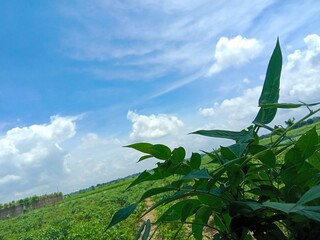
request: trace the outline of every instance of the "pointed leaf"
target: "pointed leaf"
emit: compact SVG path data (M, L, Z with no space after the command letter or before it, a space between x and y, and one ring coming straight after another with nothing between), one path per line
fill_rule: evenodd
M149 158L152 158L154 156L150 155L145 155L141 157L140 158L138 161L139 162Z
M235 144L234 144L228 147L228 150L229 148L231 152L238 158L240 158L246 149L248 145L248 143L237 143Z
M171 160L174 164L178 164L183 161L184 161L186 153L185 149L182 147L178 147L180 148L175 148L172 152Z
M267 150L268 148L262 145L251 145L249 149L249 150L252 155L256 155L257 159L258 159L264 164L269 167L270 167L274 168L276 164L276 159L274 154L271 150Z
M318 143L318 135L316 129L316 127L314 127L308 131L300 137L296 144L296 145L302 153L305 159L306 158L310 157L314 152L316 150L316 146Z
M194 210L201 204L199 200L195 199L186 199L188 200L183 200L176 203L167 209L158 220L159 222L166 221L175 221L179 220L183 222L190 216L194 214Z
M145 228L146 224L146 221L144 221L139 228L136 234L135 239L135 240L139 240L139 239L141 235L141 234Z
M182 180L199 179L212 179L212 178L208 172L207 169L203 168L203 169L197 171L193 171L189 173L182 178L180 179Z
M152 175L147 171L146 170L140 174L128 187L129 188L138 184L145 181L148 181Z
M199 169L199 168L201 164L201 155L197 153L192 153L189 164L192 169Z
M202 240L203 238L203 233L202 235L204 225L208 225L207 224L212 213L211 208L205 206L198 209L195 215L195 219L192 225L192 233L195 239L198 240Z
M142 240L147 240L150 234L151 227L151 223L149 219L146 221L146 225L145 230L142 237Z
M266 76L261 94L259 100L259 106L262 106L264 104L277 103L279 98L281 67L282 69L282 55L280 45L278 39L274 50L268 65ZM278 109L269 108L265 108L261 107L256 117L253 122L255 124L267 124L271 122L274 118Z
M315 106L320 104L320 102L318 102L316 103L307 104L303 103L298 104L296 103L271 103L261 104L260 106L263 108L285 108L283 109L290 108L297 108L303 106Z
M119 210L114 214L110 223L107 228L108 229L120 222L126 219L133 213L136 208L138 204L139 203L135 203Z
M268 65L265 81L263 87L262 92L259 99L259 107L261 104L276 103L277 103L279 98L280 83L280 79L282 66L282 55L279 40L277 40L276 46L274 50Z
M223 138L227 139L231 139L237 141L242 138L242 137L246 135L246 133L233 131L223 130L200 130L190 133L192 134L196 134L205 136L210 137Z
M146 191L142 196L139 201L140 202L144 200L145 199L158 194L166 192L175 190L176 188L169 186L164 187L154 188Z
M300 199L296 204L298 205L302 205L313 200L320 198L320 185L316 185L318 186L315 186L308 190Z
M171 150L167 146L160 144L154 144L150 149L150 154L156 158L163 160L166 160L170 158L171 154Z
M295 205L296 204L291 203L287 203L273 202L267 202L263 203L264 206L277 210L284 212L288 214L289 214L291 210L292 210Z
M304 209L302 210L301 210L294 212L305 217L309 219L311 219L315 221L320 222L320 214L319 212L311 211Z
M126 147L132 148L141 152L145 153L150 154L150 149L153 145L149 143L136 143L134 144L133 144L125 146Z

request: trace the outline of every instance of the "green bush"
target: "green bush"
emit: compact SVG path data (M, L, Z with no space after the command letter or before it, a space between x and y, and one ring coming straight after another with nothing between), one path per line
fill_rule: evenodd
M134 212L139 203L152 196L156 201L144 214L163 207L168 206L153 223L148 220L144 221L138 231L136 238L150 239L154 236L150 226L154 224L158 226L170 223L179 226L187 226L194 238L203 239L204 228L211 228L212 239L277 239L316 239L320 234L320 154L319 135L314 127L299 136L290 136L290 130L320 111L320 109L313 110L310 108L320 103L310 104L304 104L278 103L280 79L282 64L282 55L278 40L267 69L266 77L259 101L260 110L250 126L242 131L214 130L201 130L192 133L210 137L232 139L235 143L210 153L204 152L211 158L210 163L204 166L203 159L199 153L193 153L190 159L185 159L185 149L181 147L173 149L161 144L137 143L127 146L146 154L139 158L139 162L152 157L159 159L158 166L151 171L144 171L130 184L129 188L147 181L155 181L170 180L168 185L149 189L143 193L139 201L117 211L113 216L108 228L113 226L127 218ZM285 128L267 126L275 117L278 108L297 108L306 107L310 110L306 116ZM260 129L267 129L272 136L271 141L261 141L258 134ZM183 227L175 227L176 231L180 231ZM154 198L159 195L163 197Z

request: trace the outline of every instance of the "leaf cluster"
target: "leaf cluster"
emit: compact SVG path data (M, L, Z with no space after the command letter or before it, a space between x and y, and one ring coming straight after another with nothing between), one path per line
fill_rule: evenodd
M152 223L158 226L167 223L179 223L183 226L188 224L192 236L196 239L204 239L204 228L213 228L212 239L278 239L314 239L320 235L320 139L315 127L303 132L301 136L291 136L290 132L294 127L317 113L320 109L311 110L320 103L278 103L282 60L281 48L278 40L268 66L265 80L259 102L260 110L250 126L242 131L216 130L201 130L191 133L209 137L232 139L234 144L227 146L223 146L212 152L205 152L211 159L210 164L205 167L202 163L202 156L198 153L192 153L190 159L186 159L186 150L182 147L172 149L162 144L138 143L127 146L143 153L139 161L154 158L158 159L157 167L150 171L144 171L130 184L129 188L147 181L160 181L164 179L171 179L170 183L164 186L146 190L138 201L122 209L115 213L108 227L110 228L130 216L135 210L139 203L150 197L161 196L143 215L162 206L169 206L154 223L149 220L143 222L137 233L136 239L153 239L155 233L150 231ZM268 125L275 118L278 108L297 108L306 107L310 112L301 119L285 128L279 127L272 127ZM260 142L259 132L262 129L268 130L273 137L271 142L266 143Z

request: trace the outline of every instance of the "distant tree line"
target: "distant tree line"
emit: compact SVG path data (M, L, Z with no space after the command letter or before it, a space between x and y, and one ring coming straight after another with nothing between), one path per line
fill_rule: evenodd
M31 197L26 197L26 198L15 201L14 200L8 203L0 204L0 209L5 209L11 207L20 205L21 206L25 206L23 207L28 208L31 206L35 203L42 200L47 199L53 198L55 197L62 196L64 195L60 192L54 192L56 193L42 195L40 196L35 195Z
M99 188L113 184L114 184L127 179L133 177L137 176L141 173L135 173L133 174L132 174L122 178L120 178L103 183L100 183L94 186L93 185L87 188L81 189L77 191L69 193L64 195L64 197L70 197L78 194L82 194L96 189Z
M314 117L300 123L299 123L292 128L295 129L308 125L311 125L312 124L320 121L320 116L315 116L317 117ZM285 121L286 126L288 127L293 125L295 120L294 116L293 118L291 118ZM260 139L267 138L271 135L270 134L267 134L260 136Z

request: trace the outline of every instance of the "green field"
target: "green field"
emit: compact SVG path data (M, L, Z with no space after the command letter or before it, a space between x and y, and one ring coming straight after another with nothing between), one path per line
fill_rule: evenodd
M28 212L15 218L0 221L0 239L24 240L28 239L32 240L55 239L134 239L137 230L142 221L138 217L146 208L146 202L139 205L134 215L125 221L108 230L106 228L110 221L112 216L117 210L138 200L144 191L154 186L152 182L144 183L126 190L134 178L129 178L124 180L89 191L71 196L58 203ZM186 231L182 231L178 237L174 235L178 226L171 225L165 226L160 230L159 237L165 239L186 239ZM291 135L298 135L306 130L316 126L318 133L320 130L320 124L318 122L299 129L295 129L290 132ZM205 156L202 163L208 167L209 158ZM269 137L262 141L270 141ZM161 184L165 184L165 179Z

